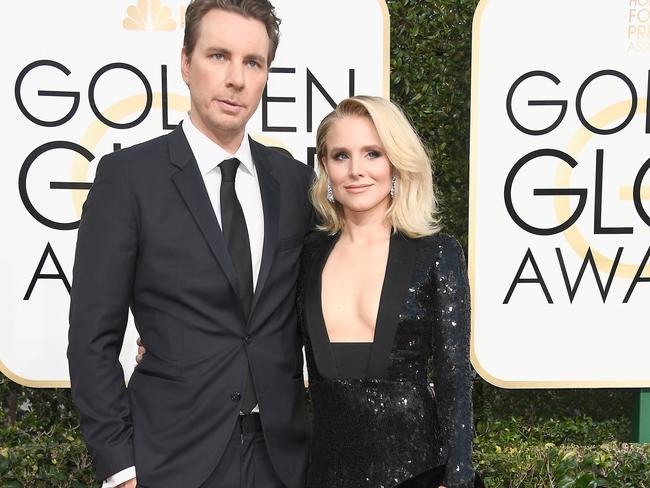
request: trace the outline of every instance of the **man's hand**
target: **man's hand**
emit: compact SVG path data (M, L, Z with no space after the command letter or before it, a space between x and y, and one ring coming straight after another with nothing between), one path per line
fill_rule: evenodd
M116 488L136 488L137 486L137 480L136 478L132 478L132 479L118 485L117 486Z

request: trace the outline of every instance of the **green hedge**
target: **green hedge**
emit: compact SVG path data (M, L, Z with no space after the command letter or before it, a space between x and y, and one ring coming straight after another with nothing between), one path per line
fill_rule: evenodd
M70 390L64 389L36 389L24 388L3 377L0 380L0 487L5 488L28 487L73 487L96 486L92 472L91 462L80 436L78 425L78 417L71 400Z
M484 475L487 487L522 488L539 488L543 487L566 488L645 488L650 486L650 446L645 446L614 443L604 444L597 446L577 446L571 445L557 446L553 444L509 447L504 450L501 446L483 443L479 435L476 448L477 467Z
M624 390L508 391L499 390L477 379L474 394L476 423L475 462L490 488L582 487L586 488L609 487L650 488L650 446L632 445L622 442L629 437L629 408L633 399L633 392ZM0 379L0 487L68 487L77 488L95 486L90 460L79 434L78 421L68 390L31 390Z
M626 390L566 390L512 391L500 390L476 378L474 395L476 430L475 461L490 488L586 488L607 487L650 488L650 452L648 447L624 443L630 438L630 420L635 392ZM391 16L391 66L392 96L405 110L431 151L447 231L466 245L468 186L471 23L477 0L387 0ZM79 435L78 422L68 390L35 390L21 387L2 377L0 381L0 487L74 487L95 486L90 461Z
M466 246L467 242L468 162L469 156L471 29L473 12L478 2L474 0L447 0L434 2L417 0L387 0L391 18L391 97L405 110L420 135L430 150L434 164L434 172L443 209L443 219L447 232L455 236Z

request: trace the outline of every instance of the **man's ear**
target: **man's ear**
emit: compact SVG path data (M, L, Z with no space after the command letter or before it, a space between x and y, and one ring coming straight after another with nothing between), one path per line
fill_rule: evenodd
M185 83L189 86L189 71L190 59L188 55L187 57L186 49L182 47L181 56L181 69L182 77Z

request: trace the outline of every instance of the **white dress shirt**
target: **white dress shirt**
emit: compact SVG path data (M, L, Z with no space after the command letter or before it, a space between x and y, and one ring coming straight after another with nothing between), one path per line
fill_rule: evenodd
M255 289L260 269L264 236L264 219L262 202L257 173L253 160L247 130L238 150L233 154L229 153L207 137L194 126L189 116L185 116L182 128L194 155L205 184L214 212L221 226L220 188L221 182L221 171L218 166L222 161L235 157L240 161L235 178L235 190L243 211L249 235L251 253L253 280L253 289Z
M235 157L240 161L235 178L235 190L243 211L249 235L251 254L253 281L253 291L255 289L260 269L264 237L264 219L262 202L257 173L253 160L247 131L245 131L241 145L235 153L231 154L210 139L193 124L188 113L182 123L182 129L198 165L215 215L221 225L220 187L221 183L221 171L218 165L223 161ZM106 479L101 488L113 488L136 477L135 467L129 467ZM257 405L253 410L258 413L259 409Z

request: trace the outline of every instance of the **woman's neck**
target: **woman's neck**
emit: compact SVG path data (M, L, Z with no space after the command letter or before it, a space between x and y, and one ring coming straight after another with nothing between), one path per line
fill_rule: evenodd
M385 215L385 211L379 213L359 215L352 212L346 212L344 218L344 225L341 234L340 241L349 244L370 244L374 242L389 240L392 227Z

